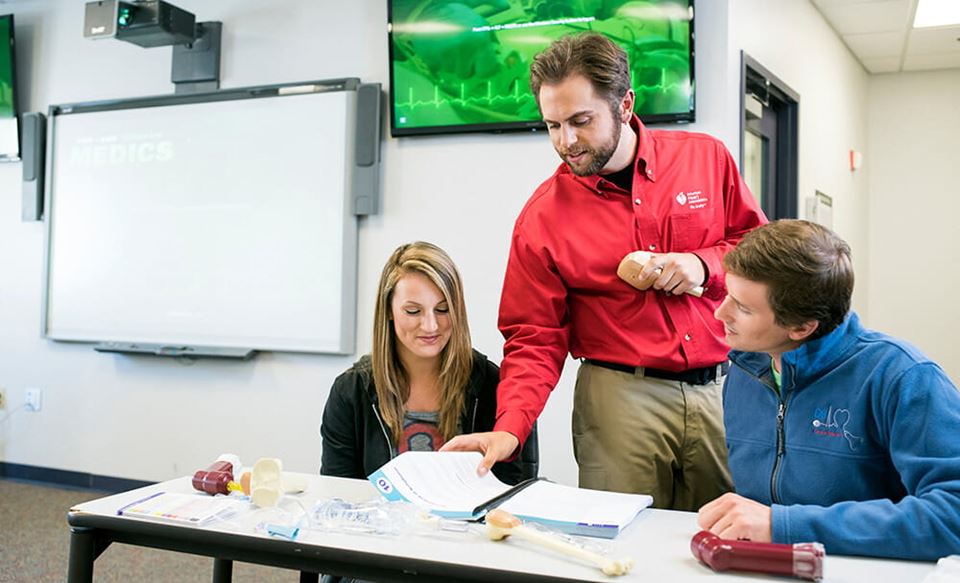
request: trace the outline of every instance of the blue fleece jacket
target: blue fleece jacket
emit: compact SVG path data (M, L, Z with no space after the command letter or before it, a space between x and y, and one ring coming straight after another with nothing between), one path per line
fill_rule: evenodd
M834 332L782 355L782 397L775 391L768 354L731 351L733 365L724 385L724 415L730 467L738 494L772 506L772 537L774 542L822 541L828 553L928 560L960 552L960 392L940 367L906 343L864 328L853 312Z

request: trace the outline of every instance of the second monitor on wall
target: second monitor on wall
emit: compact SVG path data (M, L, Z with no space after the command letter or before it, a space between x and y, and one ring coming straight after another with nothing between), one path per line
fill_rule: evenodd
M20 142L18 117L15 51L14 15L0 15L0 162L20 160Z

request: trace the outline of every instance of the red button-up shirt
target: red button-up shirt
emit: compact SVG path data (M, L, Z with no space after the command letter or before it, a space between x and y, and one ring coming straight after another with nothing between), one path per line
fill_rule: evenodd
M638 136L632 192L626 192L598 175L578 177L564 164L534 192L515 223L500 305L499 328L505 338L496 430L508 431L524 442L557 382L567 355L679 372L724 362L728 351L722 325L712 314L726 294L721 258L750 230L767 221L737 171L733 158L719 140L706 135L686 132L649 130L635 117L631 124ZM637 250L696 253L708 270L704 296L670 296L654 290L640 291L618 278L617 268L624 255Z

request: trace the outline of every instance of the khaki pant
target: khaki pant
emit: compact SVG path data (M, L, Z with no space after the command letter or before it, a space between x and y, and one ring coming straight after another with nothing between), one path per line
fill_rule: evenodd
M722 415L722 378L705 385L694 385L611 370L584 362L579 369L575 390L572 426L575 457L579 466L579 485L585 488L653 495L653 507L692 511L720 495L733 489L728 467Z

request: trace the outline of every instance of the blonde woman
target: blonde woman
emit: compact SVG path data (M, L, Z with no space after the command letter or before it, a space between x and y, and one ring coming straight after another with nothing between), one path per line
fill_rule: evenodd
M372 351L335 380L324 410L321 431L323 441L321 474L362 479L398 454L409 450L435 451L457 434L492 431L496 414L496 392L500 369L483 355L472 349L460 276L451 258L441 249L429 243L417 242L398 247L388 260L381 275L375 309ZM514 461L496 464L492 470L503 482L514 483L537 474L538 456L536 436Z

